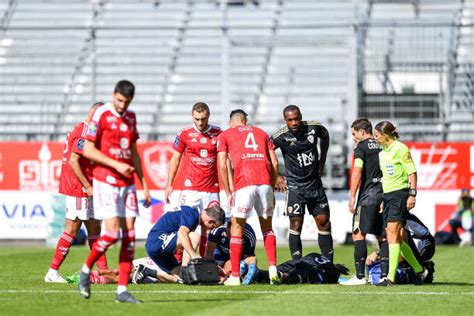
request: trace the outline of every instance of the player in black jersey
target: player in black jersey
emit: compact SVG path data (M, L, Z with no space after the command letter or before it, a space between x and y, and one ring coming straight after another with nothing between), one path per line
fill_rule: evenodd
M354 256L356 275L352 278L340 284L345 285L363 285L367 283L365 277L365 264L367 256L366 234L372 234L377 236L380 243L382 241L383 221L382 214L380 211L380 206L383 198L383 194L381 181L382 175L379 164L379 153L381 149L379 144L372 136L372 124L367 118L361 118L354 121L351 126L351 130L353 138L356 143L354 151L354 167L352 171L350 190L349 210L353 215L352 238L354 242ZM385 251L389 249L385 241L381 246L384 250L380 253L388 260L388 251L385 257ZM383 261L383 267L388 269L388 261ZM359 192L357 198L357 204L356 199L357 190Z
M277 268L280 278L282 284L332 284L337 283L341 274L348 275L348 270L345 266L338 264L333 264L328 258L317 253L310 253L302 258L290 260L278 265ZM255 282L260 283L268 283L268 271L263 270L259 270L255 278Z
M287 193L285 211L290 220L289 235L289 247L293 259L298 259L302 257L301 231L306 207L315 220L319 231L318 241L322 254L332 262L333 258L333 242L331 232L330 213L328 201L321 179L325 164L329 143L329 134L326 128L317 122L302 120L302 115L299 108L295 105L289 105L282 111L287 125L272 135L272 140L276 148L280 148L285 162L286 179L282 176L278 176L276 187L278 191ZM318 139L320 139L321 154L318 153Z

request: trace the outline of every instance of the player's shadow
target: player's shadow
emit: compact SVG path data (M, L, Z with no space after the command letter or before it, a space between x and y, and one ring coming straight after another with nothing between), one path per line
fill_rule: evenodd
M235 302L235 299L227 298L229 299L223 298L219 298L221 299L162 299L150 300L146 300L146 303L174 303L178 302L183 303L207 302L223 303L227 301L228 302Z
M439 286L459 286L474 287L474 283L462 282L435 282L433 283L428 285Z

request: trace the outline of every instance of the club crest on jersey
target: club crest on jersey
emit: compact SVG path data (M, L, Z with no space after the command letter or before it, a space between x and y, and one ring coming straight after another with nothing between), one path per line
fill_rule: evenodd
M205 149L201 149L200 154L201 157L204 158L208 157L208 151Z
M394 175L394 165L392 164L388 164L390 165L386 165L387 171L387 172L390 176Z
M200 141L201 144L206 144L207 142L207 138L201 138Z
M310 143L314 143L314 136L312 135L308 135L308 137L307 138Z
M95 136L97 135L98 125L96 122L90 122L88 128L88 132L86 133L90 136L96 137Z
M84 139L79 139L77 143L76 148L82 151L84 147L84 141L85 143Z
M121 124L120 125L120 131L125 132L128 130L128 126L124 123L123 123Z
M120 141L120 147L123 149L128 149L129 147L129 140L126 138L121 138Z

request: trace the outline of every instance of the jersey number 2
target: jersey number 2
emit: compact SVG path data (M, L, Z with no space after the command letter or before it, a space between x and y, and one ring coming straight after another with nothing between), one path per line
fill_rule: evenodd
M245 148L250 148L257 152L258 149L258 145L255 140L254 135L251 131L249 134L248 132L245 142Z

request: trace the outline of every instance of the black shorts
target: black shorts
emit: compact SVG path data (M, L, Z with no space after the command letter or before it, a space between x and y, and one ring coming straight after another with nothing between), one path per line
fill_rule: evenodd
M380 211L380 204L375 205L362 205L357 207L356 212L353 217L353 227L352 229L353 233L357 233L359 231L365 234L371 234L379 236L382 235L383 227L383 217Z
M305 212L305 206L311 216L322 215L330 216L330 211L327 197L325 193L324 188L314 190L310 191L288 191L286 197L286 201L284 210L284 214L291 217L296 216L303 216Z
M431 236L426 237L418 239L410 236L408 240L408 244L412 250L419 263L423 263L433 258L435 251L435 239Z
M407 219L408 212L407 205L407 200L409 196L408 194L408 190L398 190L393 192L385 193L383 200L384 205L383 216L384 223L384 227L386 227L388 222L393 222L400 221L404 223Z

